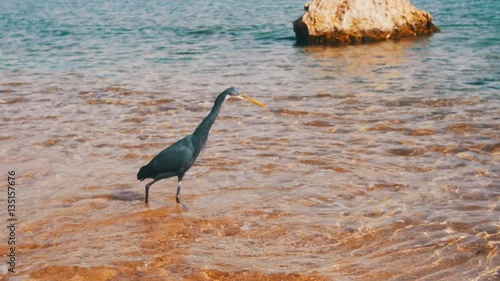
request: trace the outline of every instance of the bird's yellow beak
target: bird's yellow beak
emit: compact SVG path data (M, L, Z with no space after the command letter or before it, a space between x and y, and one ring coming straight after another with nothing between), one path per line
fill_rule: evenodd
M242 93L239 93L239 97L242 99L246 100L252 103L262 107L265 108L266 108L266 106L260 102L247 96Z

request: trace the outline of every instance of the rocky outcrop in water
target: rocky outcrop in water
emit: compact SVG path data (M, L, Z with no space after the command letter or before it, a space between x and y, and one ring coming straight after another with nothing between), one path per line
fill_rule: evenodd
M440 30L432 22L432 17L428 12L416 9L408 0L313 0L305 4L303 16L293 23L298 44L352 44L372 42L405 37L431 34Z

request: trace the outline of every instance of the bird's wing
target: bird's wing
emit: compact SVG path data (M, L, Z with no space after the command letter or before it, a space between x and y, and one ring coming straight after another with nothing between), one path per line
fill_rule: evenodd
M189 139L189 136L187 136L167 148L158 154L152 161L152 167L156 174L172 174L170 176L178 175L178 173L186 171L190 166L190 162L194 160L193 158L195 149L192 143Z

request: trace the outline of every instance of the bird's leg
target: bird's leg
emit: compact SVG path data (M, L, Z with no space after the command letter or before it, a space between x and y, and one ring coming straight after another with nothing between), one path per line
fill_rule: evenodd
M178 178L178 185L176 195L176 201L177 203L181 203L180 200L180 192L181 184L183 176L184 175L179 175Z
M178 184L176 196L176 202L179 203L180 203L180 195L181 181L179 181Z
M150 186L159 180L153 180L153 181L147 184L146 183L145 190L145 204L148 204L149 190Z

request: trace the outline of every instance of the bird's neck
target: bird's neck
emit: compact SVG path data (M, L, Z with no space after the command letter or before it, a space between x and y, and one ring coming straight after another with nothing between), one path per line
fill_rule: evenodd
M226 97L227 94L220 94L216 99L213 107L211 111L204 119L196 129L193 135L195 135L199 137L201 142L204 143L208 138L208 134L219 113L223 103L225 101Z

